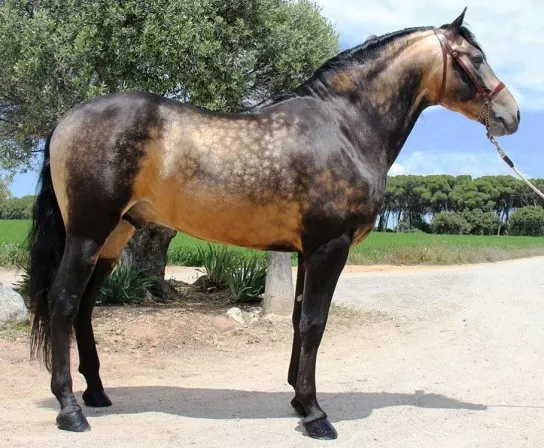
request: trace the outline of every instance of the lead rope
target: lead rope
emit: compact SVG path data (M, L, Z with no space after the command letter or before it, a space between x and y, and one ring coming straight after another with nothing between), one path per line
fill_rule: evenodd
M489 100L484 105L482 109L478 118L478 121L480 121L482 113L485 108L486 114L485 119L486 135L489 140L496 148L499 155L504 161L525 183L536 193L544 200L544 194L538 189L517 169L512 161L508 156L502 149L497 141L494 136L490 134L489 129Z

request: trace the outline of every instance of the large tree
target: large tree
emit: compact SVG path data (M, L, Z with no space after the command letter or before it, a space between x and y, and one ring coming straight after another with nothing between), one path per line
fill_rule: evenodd
M338 37L330 23L322 16L316 3L306 0L150 0L143 2L127 0L0 0L0 163L3 168L14 169L28 166L34 159L33 154L61 116L74 105L99 95L126 90L144 90L219 111L239 112L260 106L276 94L295 87L338 50ZM167 245L175 233L154 225L140 232L129 247L133 254L124 259L135 260L159 274L163 272ZM154 245L149 239L159 234Z

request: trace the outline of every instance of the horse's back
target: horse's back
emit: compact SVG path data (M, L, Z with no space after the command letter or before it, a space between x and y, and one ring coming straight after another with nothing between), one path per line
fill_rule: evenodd
M296 200L293 173L289 172L288 147L294 145L291 127L285 114L255 115L230 115L211 112L145 93L123 93L97 98L73 108L59 123L51 139L51 167L53 183L65 222L75 228L98 226L105 215L119 218L127 212L142 220L156 222L205 239L258 248L277 246L299 247L300 210ZM102 210L108 213L93 213L93 210Z

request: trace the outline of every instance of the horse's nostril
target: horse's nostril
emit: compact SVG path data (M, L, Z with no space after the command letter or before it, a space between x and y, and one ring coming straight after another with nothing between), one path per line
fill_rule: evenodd
M518 109L517 113L517 117L518 123L519 125L520 119L520 110Z

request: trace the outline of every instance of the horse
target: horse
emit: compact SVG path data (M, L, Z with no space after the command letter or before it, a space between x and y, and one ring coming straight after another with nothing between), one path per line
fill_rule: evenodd
M73 392L70 365L70 344L74 329L79 356L79 371L87 381L82 402L91 407L111 406L99 373L100 365L90 319L99 290L118 262L125 245L139 226L153 222L208 241L262 250L298 253L298 267L292 316L293 338L287 381L294 389L293 405L308 436L319 439L335 439L338 434L317 400L315 375L317 354L325 329L332 297L352 246L361 242L372 230L384 200L387 175L422 111L437 104L483 125L492 136L510 135L517 131L521 112L512 94L495 75L473 33L463 23L466 9L454 20L441 26L413 27L370 38L362 44L341 52L327 61L305 81L261 108L245 113L220 113L145 92L132 91L101 96L75 106L60 119L47 139L29 239L30 253L28 292L32 311L31 356L41 353L51 374L51 390L61 406L56 421L59 429L78 432L91 429Z

